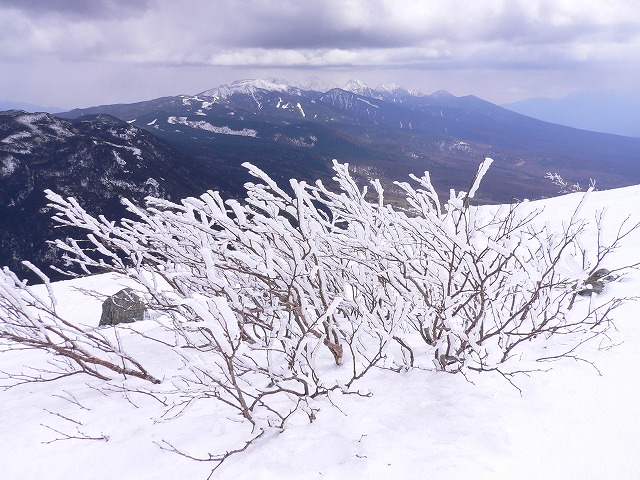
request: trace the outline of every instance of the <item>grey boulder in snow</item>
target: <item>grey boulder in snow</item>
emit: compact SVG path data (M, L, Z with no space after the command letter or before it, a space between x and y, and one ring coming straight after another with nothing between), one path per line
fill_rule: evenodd
M115 325L122 323L130 323L144 319L145 315L145 306L142 300L134 290L130 288L126 288L109 297L103 302L101 319L98 326Z

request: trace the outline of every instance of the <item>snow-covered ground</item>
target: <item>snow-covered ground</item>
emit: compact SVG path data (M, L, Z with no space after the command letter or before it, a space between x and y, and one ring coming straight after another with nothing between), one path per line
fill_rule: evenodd
M637 371L640 360L640 302L634 299L615 311L613 339L622 343L611 350L598 350L594 345L580 352L583 358L596 364L569 359L542 365L550 371L518 376L515 381L521 392L497 374L486 373L463 376L431 371L415 370L400 374L382 370L372 372L356 385L361 392L371 392L371 397L337 394L317 400L311 407L319 409L312 425L304 415L292 417L285 432L262 438L245 452L230 458L212 476L225 479L283 479L320 478L343 479L581 479L640 479L640 377ZM216 402L201 401L174 419L162 416L166 409L159 401L142 394L104 394L102 381L78 374L54 382L22 385L0 392L0 480L41 479L206 479L213 465L185 458L160 448L164 440L197 458L220 452L234 436L234 424ZM107 296L121 289L123 282L108 274L54 284L62 312L79 324L96 326L100 316L100 300L76 288L91 289ZM612 234L627 215L640 222L640 186L591 194L581 214L591 219L595 211L606 206L605 229ZM544 209L551 224L569 217L582 196L575 194L533 204ZM604 266L611 269L640 261L640 231L635 231ZM29 350L0 354L0 371L24 370L24 365L42 365L40 355ZM640 295L640 272L631 270L621 281L609 284L602 296L628 297ZM139 352L150 369L159 368L162 360L149 351ZM155 328L152 321L144 321L135 328L142 330ZM135 342L135 336L123 332L123 341ZM65 435L98 439L63 439Z

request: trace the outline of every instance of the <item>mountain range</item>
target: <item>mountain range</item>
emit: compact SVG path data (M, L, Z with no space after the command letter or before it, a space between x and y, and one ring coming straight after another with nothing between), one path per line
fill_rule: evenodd
M46 188L79 198L89 209L115 220L126 213L118 203L120 195L141 202L148 193L176 200L208 189L219 190L226 197L243 197L243 184L251 179L240 164L247 161L257 165L285 187L290 179L332 181L331 160L349 163L353 176L361 184L378 177L385 187L385 198L394 205L403 203L401 192L392 182L428 170L439 194L447 197L450 189L467 190L480 161L487 155L495 160L476 197L479 203L504 203L516 199L549 197L558 194L558 187L544 177L547 172L558 173L567 181L587 186L592 178L600 190L640 183L640 139L567 128L518 114L473 96L456 97L442 90L428 95L392 84L372 88L356 80L334 88L315 80L296 85L280 79L240 80L192 95L178 95L129 104L105 105L50 115L11 111L0 114L0 193L2 197L0 263L16 266L19 259L60 261L43 240L66 234L53 229L44 211L46 203L41 192Z
M386 181L391 199L398 193L388 180L405 179L408 174L429 170L437 187L446 194L449 188L465 189L482 156L491 156L496 160L481 193L483 202L502 202L525 198L539 198L557 193L556 187L543 179L547 171L558 173L569 182L587 184L593 178L602 189L640 182L640 140L579 130L536 120L500 107L473 96L456 97L444 91L428 95L391 85L371 88L358 81L351 81L341 88L318 91L276 79L239 81L190 96L183 95L124 105L110 105L70 111L60 115L69 119L88 114L107 113L147 130L188 156L200 160L217 173L220 183L214 187L239 195L247 177L239 166L244 161L252 162L279 178L296 177L306 179L324 178L331 175L328 167L332 158L351 163L355 173L364 179L374 175Z

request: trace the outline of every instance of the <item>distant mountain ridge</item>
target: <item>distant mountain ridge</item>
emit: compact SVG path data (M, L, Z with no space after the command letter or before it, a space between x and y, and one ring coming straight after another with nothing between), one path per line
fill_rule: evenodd
M428 94L407 90L393 84L372 88L354 79L340 88L312 80L306 84L294 84L282 79L250 79L219 86L194 95L182 95L126 105L109 105L71 111L60 115L69 118L91 113L108 113L149 131L191 158L197 159L213 170L221 181L215 187L241 196L243 183L249 179L240 165L244 161L255 163L269 173L285 180L291 177L308 180L331 178L330 163L333 158L349 163L363 182L375 175L385 181L390 197L401 194L389 180L406 179L409 174L429 170L437 187L446 196L449 187L464 190L483 156L492 156L496 160L479 194L482 202L507 202L514 198L537 198L557 194L556 187L544 179L546 172L560 173L567 181L588 184L592 177L601 189L640 183L640 140L584 131L552 124L521 115L473 96L456 97L445 91Z
M352 79L341 85L329 85L313 79L299 83L291 83L284 79L269 78L265 79L250 79L240 80L204 91L195 96L211 97L218 100L223 100L235 94L253 95L259 91L279 92L294 95L303 96L307 92L314 92L325 93L335 89L347 91L365 97L376 98L382 100L403 96L428 96L418 91L412 90L405 90L394 83L388 84L383 84L376 88L371 88L361 81Z

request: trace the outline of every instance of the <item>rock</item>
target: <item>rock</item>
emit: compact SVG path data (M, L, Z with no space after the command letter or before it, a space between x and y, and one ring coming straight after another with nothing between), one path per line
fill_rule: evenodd
M590 279L595 280L599 280L610 275L610 271L604 268L602 268L597 270L590 276L588 280Z
M130 288L126 288L109 297L103 302L101 319L98 326L115 325L122 323L130 323L144 319L145 315L145 306L142 300L134 290Z
M577 292L579 296L589 296L594 293L598 294L602 293L606 282L613 280L615 280L615 276L610 274L612 273L608 269L601 268L592 273L585 281L584 284L585 288Z
M594 293L599 295L603 291L604 287L604 282L598 281L593 282L585 284L586 288L582 289L583 290L578 291L578 295L583 296L589 296Z

